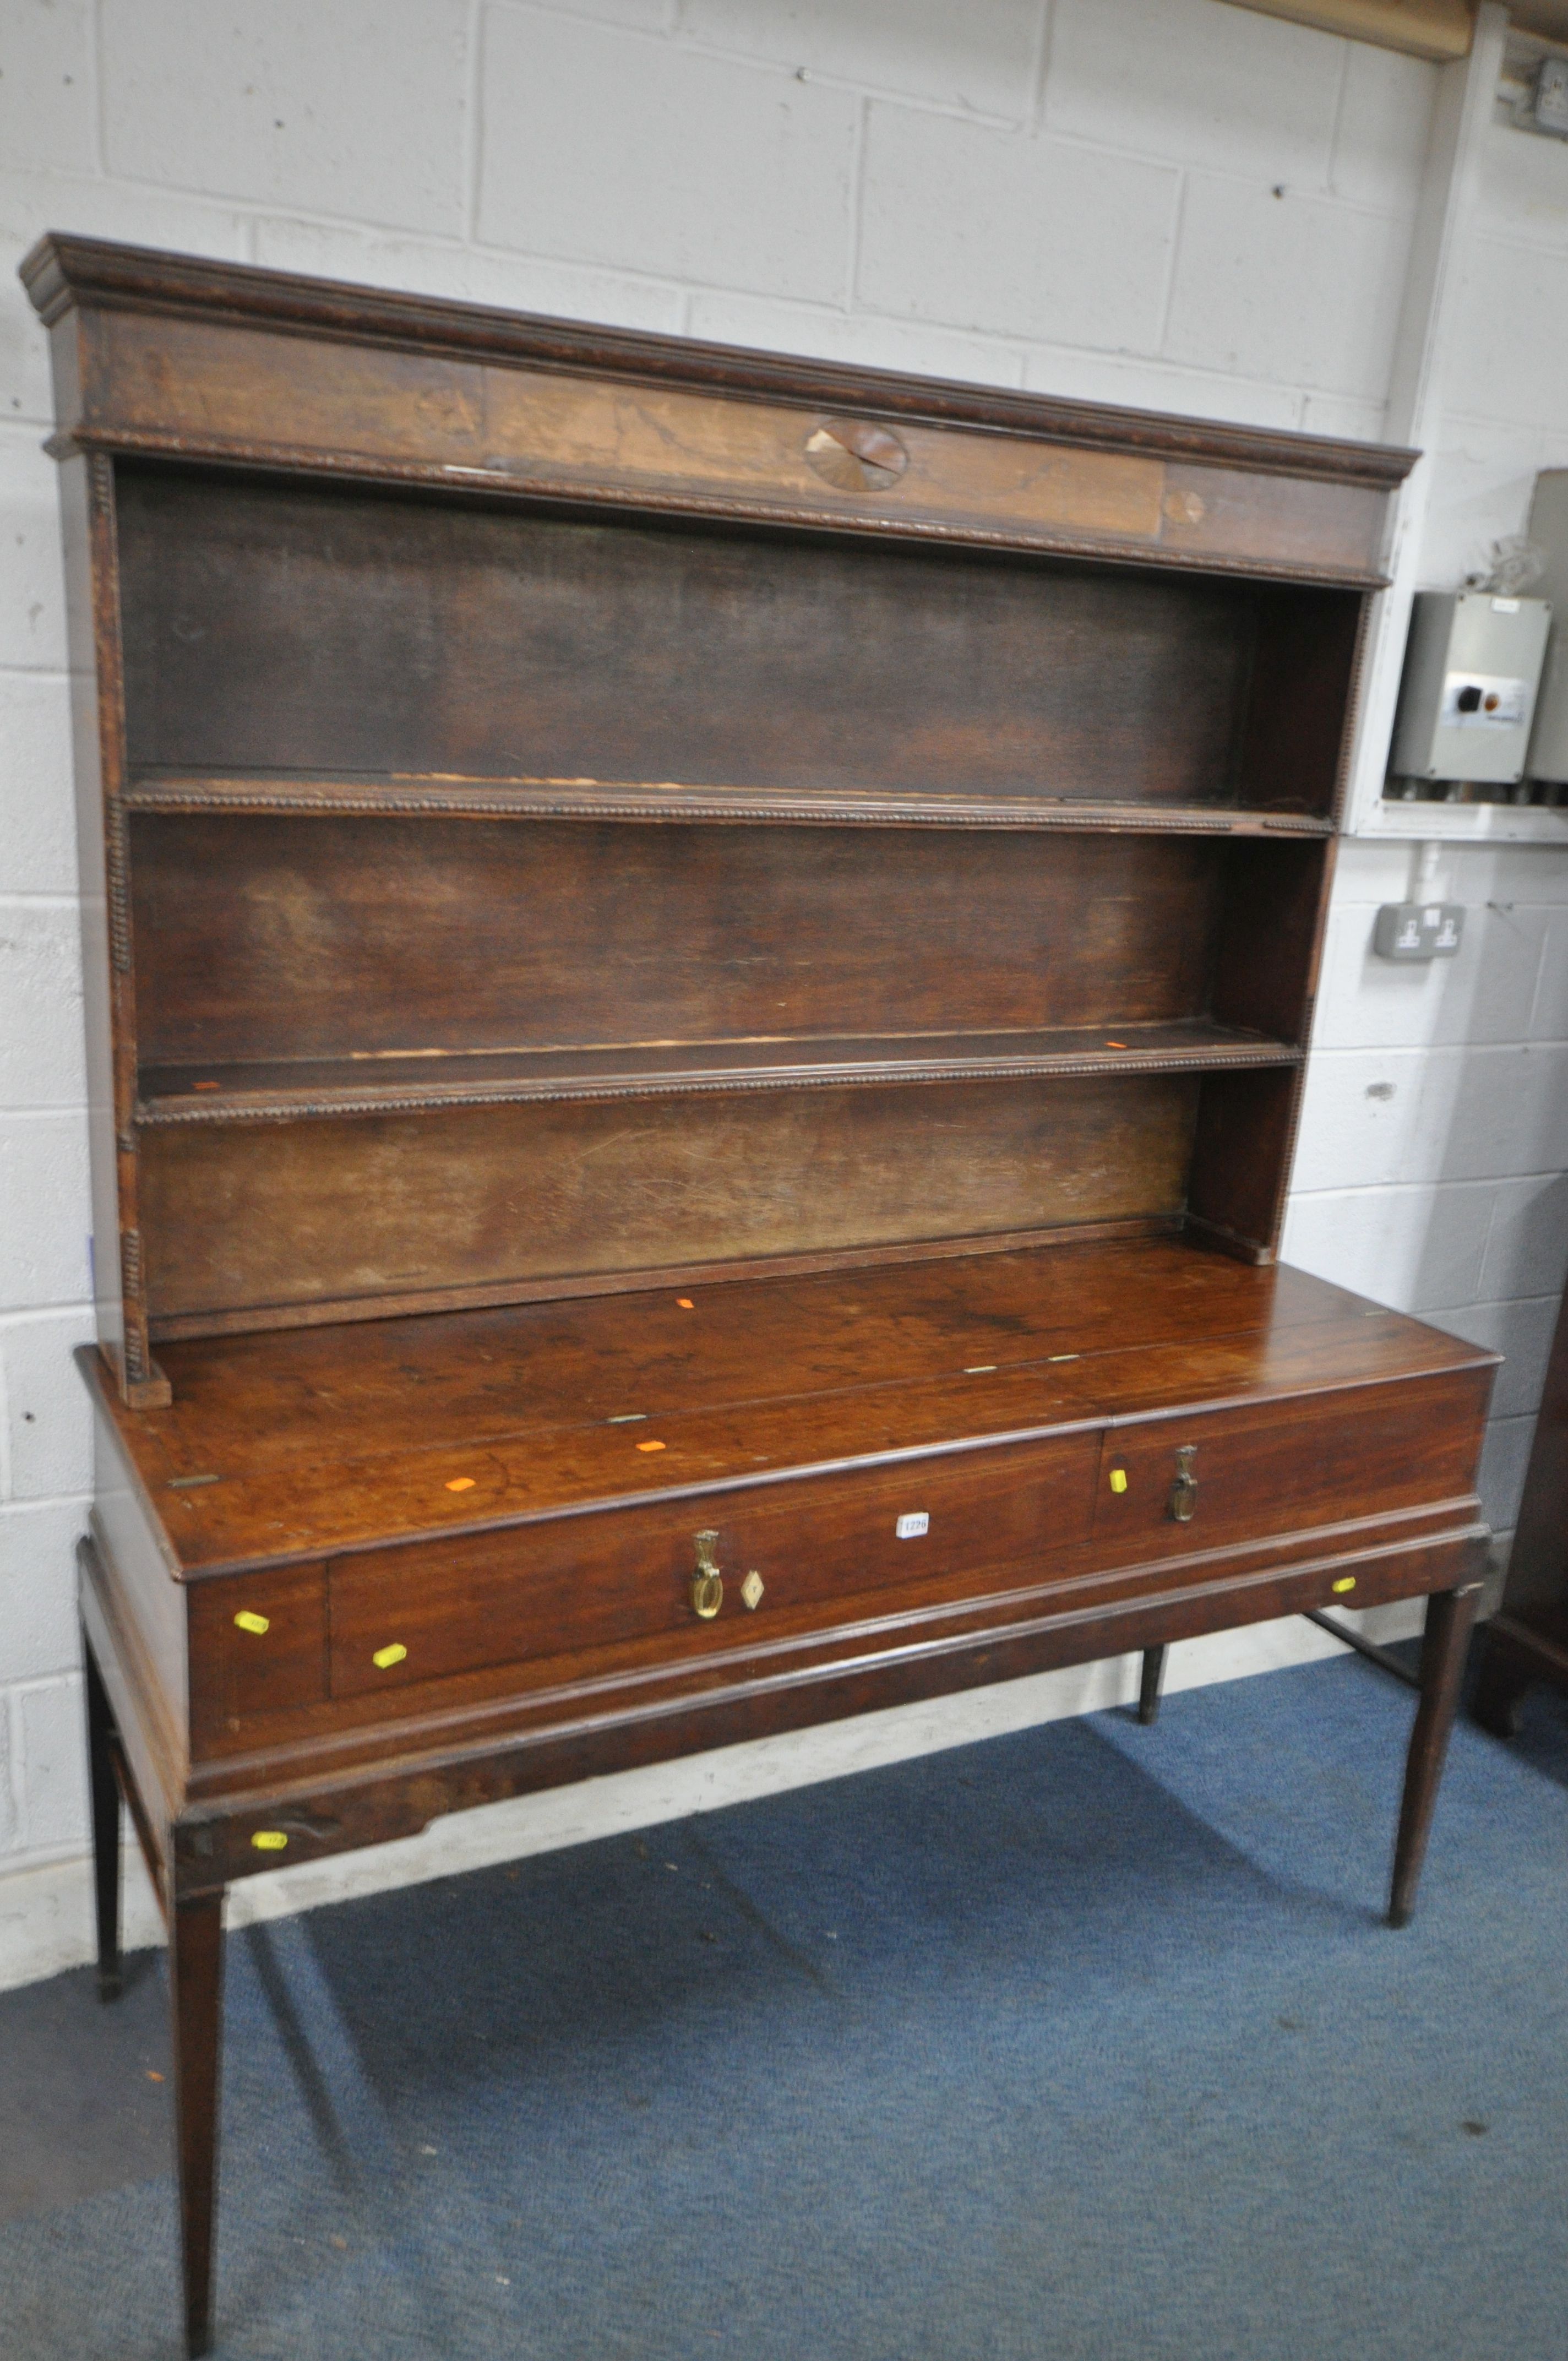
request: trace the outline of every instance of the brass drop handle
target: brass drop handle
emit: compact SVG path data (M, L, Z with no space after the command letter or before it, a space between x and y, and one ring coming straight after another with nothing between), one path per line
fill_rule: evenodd
M1196 1444L1178 1447L1176 1455L1177 1471L1170 1494L1169 1511L1174 1521L1184 1523L1190 1521L1195 1514L1198 1494L1198 1479L1192 1471L1197 1451Z
M723 1579L714 1555L719 1535L716 1530L706 1530L694 1535L697 1561L691 1579L691 1601L696 1615L703 1620L712 1620L718 1614L723 1599Z

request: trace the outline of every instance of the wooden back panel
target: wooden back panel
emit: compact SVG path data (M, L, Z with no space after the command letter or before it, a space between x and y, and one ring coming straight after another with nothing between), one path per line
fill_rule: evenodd
M478 503L205 477L189 470L121 469L118 506L125 626L127 741L131 766L643 781L784 788L892 788L1179 803L1232 801L1260 605L1288 595L1201 577L1110 572L1058 562L793 537L568 521ZM1332 765L1310 807L1326 809Z
M1018 836L996 830L604 825L514 820L144 815L133 820L132 867L142 1065L606 1044L700 1042L1152 1022L1197 1015L1207 1004L1223 849L1214 840L1102 835Z
M148 1310L157 1334L524 1299L624 1277L1156 1216L1180 1216L1198 1086L1189 1076L1145 1075L1089 1081L808 1090L643 1101L466 1108L400 1116L150 1131L142 1148Z

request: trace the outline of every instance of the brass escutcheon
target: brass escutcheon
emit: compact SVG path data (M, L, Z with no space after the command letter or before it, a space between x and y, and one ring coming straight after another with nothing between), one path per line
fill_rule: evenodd
M1177 1472L1170 1495L1169 1509L1171 1517L1179 1523L1192 1521L1197 1505L1198 1480L1192 1470L1198 1446L1187 1445L1177 1448Z
M697 1562L691 1580L691 1597L693 1608L701 1620L712 1620L718 1614L723 1599L722 1576L714 1556L718 1536L717 1530L706 1530L694 1535Z

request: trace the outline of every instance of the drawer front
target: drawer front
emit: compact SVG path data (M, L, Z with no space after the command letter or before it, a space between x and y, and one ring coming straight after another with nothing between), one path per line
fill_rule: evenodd
M324 1567L319 1565L232 1576L190 1586L192 1738L220 1742L225 1730L231 1735L251 1716L324 1702L327 1697L327 1589Z
M1113 1428L1103 1438L1095 1522L1095 1562L1107 1565L1203 1550L1312 1527L1392 1513L1467 1495L1473 1490L1489 1371L1424 1379Z
M1100 1436L1087 1433L1031 1444L748 1490L652 1510L620 1510L337 1559L329 1568L331 1694L342 1698L496 1665L540 1662L667 1636L674 1648L701 1648L709 1633L732 1645L738 1626L760 1635L784 1617L817 1616L826 1629L900 1589L951 1583L956 1598L981 1593L997 1575L1037 1566L1089 1537ZM714 1532L710 1554L722 1576L722 1602L710 1620L698 1616L692 1596L698 1532Z

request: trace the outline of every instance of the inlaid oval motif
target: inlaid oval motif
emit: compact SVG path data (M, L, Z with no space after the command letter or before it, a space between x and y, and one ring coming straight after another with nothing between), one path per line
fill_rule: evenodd
M1206 504L1198 493L1190 489L1172 489L1166 494L1163 505L1165 518L1175 525L1196 525L1202 521L1206 513Z
M908 465L908 452L892 431L868 421L828 420L816 429L806 440L805 453L814 470L834 488L844 492L886 491L899 479Z

